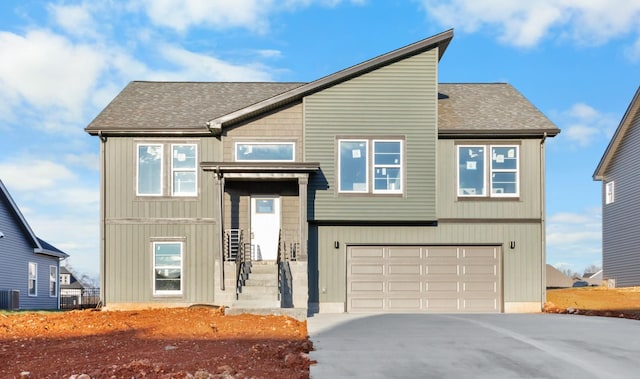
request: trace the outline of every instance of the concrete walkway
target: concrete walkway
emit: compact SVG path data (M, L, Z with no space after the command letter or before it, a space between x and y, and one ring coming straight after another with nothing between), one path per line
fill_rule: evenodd
M317 314L308 318L308 332L316 350L310 353L310 358L319 362L311 367L312 379L333 378L590 378L640 378L640 321L612 318L545 314L477 314L445 315L425 314L373 315Z

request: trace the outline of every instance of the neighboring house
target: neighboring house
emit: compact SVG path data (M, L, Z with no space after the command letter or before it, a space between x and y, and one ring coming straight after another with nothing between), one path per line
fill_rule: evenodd
M58 277L60 260L69 257L65 253L37 237L34 233L9 193L3 182L0 179L0 256L2 260L0 267L0 308L7 309L59 309L59 295Z
M236 307L252 305L251 300L241 303L260 264L249 268L236 256L280 262L281 303L286 306L320 312L540 312L545 300L544 141L560 131L510 84L438 84L438 64L454 34L449 30L308 83L254 83L132 82L85 128L88 133L100 137L102 214L101 285L105 307L184 306L201 302ZM267 287L268 281L253 279L258 286Z
M553 266L547 263L546 268L546 285L547 289L569 288L573 286L574 280L557 269Z
M77 308L81 308L83 304L83 299L86 286L80 281L65 267L61 265L60 270L60 285L61 307L65 309ZM94 304L95 302L95 301L91 303Z
M638 188L640 188L640 171L637 167L638 159L640 155L640 87L639 87L606 149L593 175L593 179L602 182L602 248L603 278L609 282L615 280L615 286L621 287L634 286L640 286L640 225L634 221L640 212L640 201Z

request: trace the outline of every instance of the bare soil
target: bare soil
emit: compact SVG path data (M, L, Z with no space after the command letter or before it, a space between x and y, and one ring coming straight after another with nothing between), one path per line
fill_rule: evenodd
M221 310L209 308L175 308L132 311L110 311L20 312L0 313L0 378L7 378L272 378L309 378L309 365L308 353L313 347L308 337L306 323L285 316L227 315Z
M640 287L617 288L613 289L602 287L584 287L580 288L558 289L547 291L547 301L545 305L545 312L554 313L564 313L579 314L595 316L616 317L640 320Z

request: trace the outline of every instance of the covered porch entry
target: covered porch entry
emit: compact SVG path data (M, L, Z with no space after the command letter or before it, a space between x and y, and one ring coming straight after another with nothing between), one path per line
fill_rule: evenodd
M203 170L214 174L216 185L215 205L218 210L218 218L221 222L218 230L219 254L216 258L217 274L216 302L229 307L230 313L240 313L248 310L253 313L285 313L277 309L296 309L306 316L308 296L307 253L308 228L307 221L307 188L310 174L318 170L318 164L282 162L256 162L249 164L243 162L211 163L200 163Z

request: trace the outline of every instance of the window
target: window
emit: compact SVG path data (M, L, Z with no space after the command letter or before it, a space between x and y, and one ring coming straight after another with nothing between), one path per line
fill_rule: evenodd
M153 263L154 267L153 290L155 295L178 295L182 294L182 266L183 242L153 242Z
M403 145L401 140L354 139L350 140L338 140L339 192L346 193L374 193L379 194L402 193L403 189ZM371 158L368 146L372 146ZM373 184L368 180L373 177Z
M50 266L50 274L49 289L49 293L50 297L57 297L58 279L57 267L55 266Z
M192 196L197 196L198 187L197 178L197 144L172 144L165 149L165 145L157 143L137 144L137 185L136 192L138 196ZM164 181L167 176L170 183L170 189L165 188ZM171 162L166 172L164 161ZM170 153L170 158L164 155Z
M29 262L28 265L28 295L31 296L37 296L37 264L33 262Z
M271 161L280 162L295 161L295 144L292 142L251 142L247 143L243 142L238 142L235 146L235 161L251 161L258 162Z
M159 144L139 144L137 150L137 160L138 164L137 183L137 194L141 196L158 196L162 195L162 171L163 161L162 157L163 153L163 146Z
M609 204L613 203L615 199L614 188L614 181L611 181L606 183L605 194L605 204Z
M519 145L494 145L490 146L480 145L459 145L458 150L458 197L519 197Z
M70 283L70 275L68 274L61 274L60 277L60 284L63 285L69 285Z
M176 145L172 145L172 194L175 196L195 196L197 193L197 180L196 145Z

